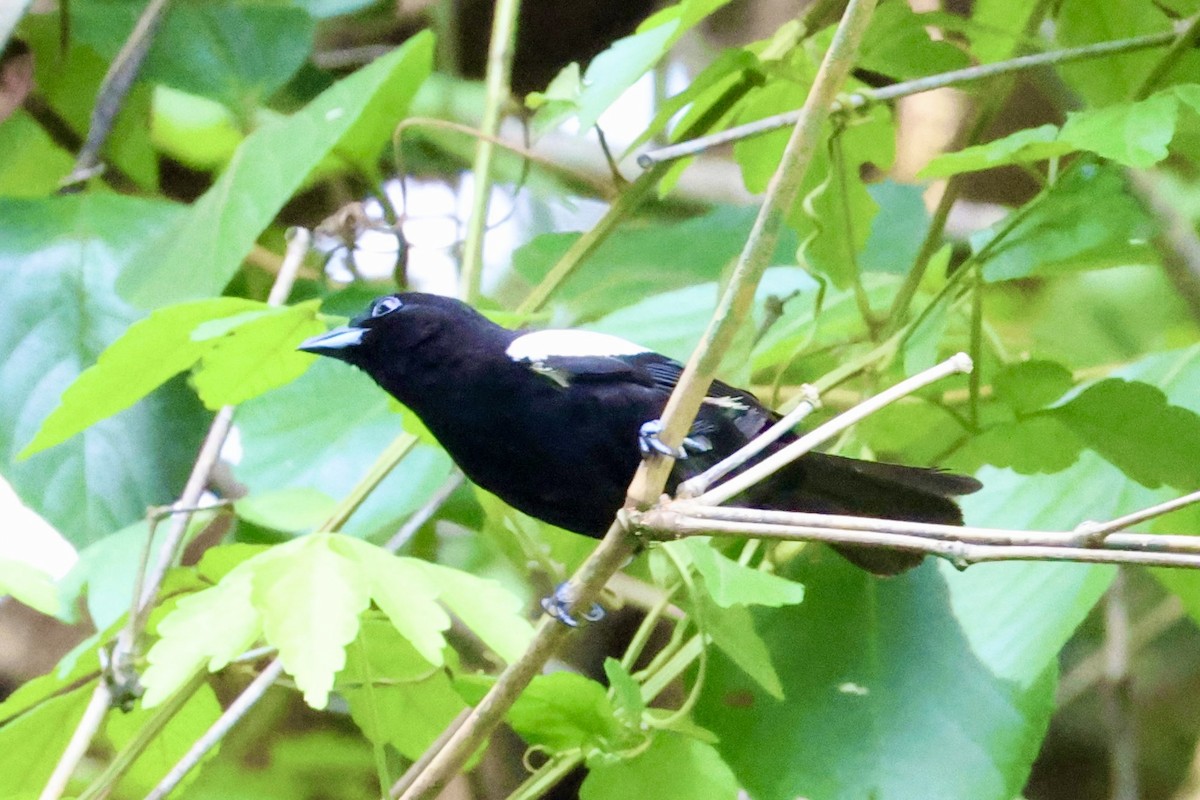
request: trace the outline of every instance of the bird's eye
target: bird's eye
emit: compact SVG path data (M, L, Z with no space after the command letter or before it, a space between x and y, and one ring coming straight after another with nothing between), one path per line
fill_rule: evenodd
M402 301L396 297L392 296L386 296L376 301L373 306L371 312L372 317L379 317L389 313L402 306Z

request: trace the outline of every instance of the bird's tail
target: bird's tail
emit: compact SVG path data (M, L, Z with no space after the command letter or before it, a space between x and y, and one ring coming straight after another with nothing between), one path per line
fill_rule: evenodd
M748 504L760 507L951 525L962 525L962 513L954 497L977 491L982 485L974 478L932 469L857 460L823 453L809 453L790 468L765 481L764 491ZM919 565L924 558L921 552L840 545L834 548L855 565L878 575L897 575Z

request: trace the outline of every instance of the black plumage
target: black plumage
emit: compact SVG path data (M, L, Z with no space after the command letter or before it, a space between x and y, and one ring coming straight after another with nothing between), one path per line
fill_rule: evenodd
M579 331L512 331L497 325L458 300L420 293L404 293L380 298L348 326L304 342L300 349L343 360L367 372L378 384L417 415L472 481L529 515L574 532L599 537L608 529L642 456L638 443L645 424L658 418L683 369L679 363L615 337ZM739 506L961 524L961 512L952 498L980 488L975 479L923 468L862 461L812 452L730 501ZM666 490L717 463L779 418L745 391L714 381L684 448L688 457L676 461ZM839 551L857 565L879 574L896 574L920 563L921 554L840 546ZM765 450L763 458L795 438L789 434Z

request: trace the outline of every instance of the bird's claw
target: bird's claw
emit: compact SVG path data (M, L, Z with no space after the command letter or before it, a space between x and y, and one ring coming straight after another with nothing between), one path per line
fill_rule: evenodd
M660 438L663 426L661 420L655 419L645 423L640 427L638 435L638 446L643 457L647 458L653 455L660 455L682 460L688 458L688 453L684 447L672 448L665 444Z
M568 612L573 600L566 592L567 584L563 583L558 586L552 595L542 599L541 604L544 611L550 616L568 627L575 628L579 627L581 621ZM602 606L594 602L589 609L579 615L583 622L597 622L605 618L605 612Z

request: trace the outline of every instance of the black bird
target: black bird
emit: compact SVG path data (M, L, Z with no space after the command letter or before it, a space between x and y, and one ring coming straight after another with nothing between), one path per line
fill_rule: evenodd
M386 391L414 411L472 481L529 515L574 532L599 538L608 530L642 456L665 447L657 438L657 421L683 369L680 363L615 336L578 330L513 331L498 326L459 300L421 293L401 293L375 299L366 313L342 327L303 342L299 349L345 361L365 371ZM806 455L733 499L732 505L961 525L962 513L952 498L981 488L976 479L930 469L863 461L815 452ZM677 458L667 486L668 492L739 448L779 418L748 392L715 381ZM898 574L921 563L920 553L840 546L835 549L858 566L880 575ZM750 464L781 448L796 437L788 433Z

